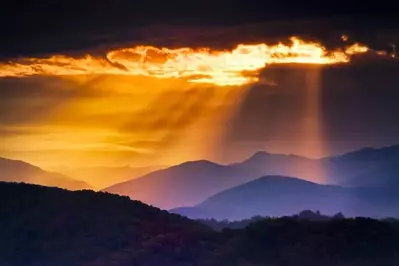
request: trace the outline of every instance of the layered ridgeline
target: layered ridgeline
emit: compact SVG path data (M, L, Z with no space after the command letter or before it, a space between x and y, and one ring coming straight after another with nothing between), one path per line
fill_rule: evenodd
M324 159L323 161L326 166L328 179L345 186L367 186L390 187L395 187L399 190L399 145L395 145L379 149L371 148L366 148L339 156L332 157Z
M128 196L134 199L165 209L188 206L193 206L199 204L208 198L227 189L240 185L266 175L278 175L301 178L305 180L319 182L321 175L326 183L349 187L356 187L360 186L399 189L399 145L378 149L369 148L338 156L316 160L294 155L273 154L265 152L259 152L242 162L229 165L221 165L206 161L193 161L155 171L140 177L108 187L104 191ZM75 189L92 188L89 184L71 178L67 175L46 171L25 162L0 158L0 181L6 181L23 182L51 186L56 186L69 189ZM93 188L98 188L103 184L109 184L133 177L136 171L148 171L152 168L135 169L130 167L112 168L103 168L99 167L79 170L70 170L74 177L85 179L84 174L88 175L94 181L98 175L97 186Z
M107 265L129 266L133 265L148 266L168 265L172 266L206 266L277 265L372 266L379 265L394 266L399 264L399 223L395 221L384 222L363 218L346 220L342 218L319 222L290 218L260 220L243 229L217 232L201 224L120 196L90 191L70 191L25 184L0 183L0 265L5 266L102 266Z
M244 182L250 178L255 178L257 175L251 175L245 171L237 171L234 167L221 165L208 161L191 161L165 169L153 172L142 177L126 182L109 187L105 191L131 197L132 199L136 199L151 205L165 209L173 208L178 206L193 205L199 203L204 199L222 190Z
M200 203L205 199L221 191L255 179L265 174L273 174L282 173L293 176L298 173L301 169L309 173L304 178L312 179L322 173L321 168L322 166L319 161L309 159L304 157L291 155L273 154L262 152L258 152L243 162L229 165L222 165L207 161L194 161L188 162L158 171L153 172L142 177L112 186L104 190L108 192L127 196L164 209L169 209L177 207L194 205Z
M59 166L54 168L55 171L62 173L77 180L83 180L93 186L93 189L100 190L113 185L119 183L139 177L159 169L166 168L166 166L157 166L135 167L127 165L123 166L99 166L77 167Z
M306 209L316 211L318 210L329 215L341 212L346 216L387 217L399 217L399 197L397 188L382 188L378 187L374 188L361 187L357 188L348 188L330 185L323 185L295 178L279 176L265 176L255 180L221 192L209 198L203 202L193 207L187 207L172 209L171 212L180 214L195 219L205 219L210 218L222 220L224 219L235 220L244 219L259 215L277 217L292 215Z
M316 160L294 155L273 154L265 152L259 152L242 162L229 165L221 165L206 161L197 161L189 162L151 173L139 178L109 187L105 191L127 196L164 209L168 209L185 206L193 206L199 204L208 198L222 191L245 183L266 175L279 175L299 178L310 181L316 181L323 180L328 183L347 187L365 186L394 188L399 189L399 145L378 149L367 148L339 156Z
M0 181L16 182L20 182L36 184L47 186L55 186L64 188L72 190L83 189L87 189L92 187L84 181L76 180L64 175L59 173L46 171L38 167L22 161L3 158L0 157Z

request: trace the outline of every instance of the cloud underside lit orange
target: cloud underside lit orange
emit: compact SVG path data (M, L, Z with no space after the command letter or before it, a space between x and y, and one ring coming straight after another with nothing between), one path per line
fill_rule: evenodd
M306 122L301 127L294 141L297 148L290 144L282 150L308 155L310 149L307 145L309 138L314 144L313 150L318 150L316 156L323 155L322 134L319 127L318 95L320 88L320 69L313 65L344 64L351 61L351 56L369 51L368 47L356 44L330 52L320 44L291 38L291 44L285 45L281 43L274 45L261 44L251 45L240 44L233 50L221 50L184 48L174 49L140 46L109 51L104 57L89 55L80 58L57 55L46 58L22 58L0 63L0 77L15 77L9 80L34 80L27 85L23 85L26 97L9 98L0 108L22 123L2 126L3 132L20 132L3 137L7 144L0 148L0 155L24 160L40 165L103 165L130 164L134 165L175 164L186 160L207 159L223 161L222 156L217 157L217 152L229 146L222 143L230 129L229 124L237 114L252 84L262 81L261 71L266 67L277 64L288 66L292 64L302 64L311 65L305 72L310 75L303 86L309 87L305 109ZM34 97L34 91L45 91ZM257 149L268 149L265 145Z
M233 86L246 84L259 81L259 71L271 64L301 63L306 64L336 64L349 62L352 55L367 52L370 48L356 43L347 47L340 49L329 51L322 45L318 43L304 41L296 37L290 38L291 44L287 45L280 43L274 45L260 44L240 44L231 50L213 50L209 48L196 49L187 47L175 49L161 48L150 46L140 46L118 49L107 52L104 57L97 57L89 54L83 57L70 57L63 55L56 55L46 58L21 58L0 64L0 77L20 77L36 75L70 75L95 74L139 75L160 78L182 78L191 83L201 83L225 86Z

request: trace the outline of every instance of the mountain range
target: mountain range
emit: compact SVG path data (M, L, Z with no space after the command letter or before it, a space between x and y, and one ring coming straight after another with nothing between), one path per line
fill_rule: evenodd
M140 178L114 185L103 190L109 192L127 196L164 209L169 209L186 206L193 206L199 204L208 198L218 193L266 175L278 175L298 178L322 184L331 184L348 187L366 186L370 185L382 187L395 187L399 190L398 184L399 162L399 145L377 149L368 148L334 157L315 159L292 155L271 154L266 152L258 152L243 162L227 165L221 165L206 161L196 161L188 162L168 168L150 173Z
M111 186L117 183L119 183L139 177L151 172L159 169L166 168L166 166L155 166L133 167L127 165L125 166L102 166L80 167L73 167L63 166L55 167L54 170L64 174L77 180L83 180L88 183L94 188L98 190Z
M142 177L118 184L112 186L103 190L109 192L127 196L164 209L168 209L183 206L188 206L198 204L203 200L221 191L252 180L266 174L281 174L293 176L299 173L304 173L299 177L311 180L317 180L322 173L322 164L318 161L304 157L292 155L272 154L265 152L258 152L243 162L227 165L221 165L206 160L186 162L172 167L150 173Z
M238 170L231 166L224 166L208 161L202 161L196 161L188 162L165 169L153 172L142 177L126 182L109 187L104 191L122 195L126 195L134 199L139 200L151 205L165 209L188 205L193 205L214 194L222 190L244 182L248 179L248 172ZM256 178L255 174L252 178Z
M0 181L24 182L49 186L57 186L73 190L90 188L99 189L103 185L113 184L102 191L128 196L133 199L164 209L171 209L197 206L217 194L257 179L263 176L279 176L294 177L322 185L334 185L344 187L366 187L385 189L399 189L399 145L376 149L367 148L341 155L319 159L312 159L295 155L273 154L265 152L258 152L241 162L223 165L204 160L187 162L160 170L150 171L159 167L145 167L141 168L127 167L108 167L64 168L62 173L70 173L65 175L60 173L45 171L40 168L24 162L0 158ZM367 191L374 195L381 195L380 191ZM94 186L77 179L93 181ZM145 172L150 172L142 176L136 177Z
M84 181L76 180L64 175L59 173L46 171L38 167L28 163L22 161L3 158L0 157L0 181L17 182L21 182L34 184L38 184L46 186L56 186L72 190L85 189L91 188L91 186Z
M201 203L193 207L177 208L170 211L195 219L239 220L250 218L258 215L276 217L293 215L305 209L322 212L331 215L341 212L346 216L353 217L361 216L364 217L399 217L399 196L396 189L380 188L351 188L332 185L322 185L296 178L279 176L265 176L252 181L223 191L207 199Z

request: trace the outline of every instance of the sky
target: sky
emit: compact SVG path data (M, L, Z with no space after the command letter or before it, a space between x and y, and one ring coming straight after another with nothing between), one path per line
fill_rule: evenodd
M2 39L9 41L0 43L0 156L24 160L41 166L130 165L134 166L175 164L186 160L207 159L225 163L240 160L260 150L278 153L290 153L317 158L370 146L378 147L399 143L399 91L399 60L392 58L392 43L399 45L399 26L395 14L383 10L373 15L359 7L355 13L349 3L345 12L335 7L328 10L316 7L309 9L312 3L282 5L267 3L260 7L249 1L242 5L218 1L186 2L178 1L156 5L152 3L133 4L134 1L85 1L60 2L53 6L42 1L20 5L10 3L0 11ZM292 47L289 36L298 36L310 43L319 43L329 51L359 43L372 49L339 64L305 64L301 61L293 64L271 64L266 67L258 66L270 62L270 58L261 58L259 45L250 65L245 51L252 47L237 48L238 44L266 44L275 45L280 42ZM207 46L212 53L237 50L241 57L212 58L212 66L227 64L230 68L217 72L208 65L196 66L196 71L164 76L170 69L156 69L145 73L132 73L132 62L139 62L138 51L120 49L140 46L167 47L168 51L159 56L159 50L149 50L147 60L154 66L163 65L176 48L185 47L194 49ZM201 52L190 58L193 63L210 59ZM10 62L18 62L18 68L10 68ZM386 51L386 56L377 55L375 51ZM343 33L349 37L347 41L342 40ZM220 84L229 79L229 84Z

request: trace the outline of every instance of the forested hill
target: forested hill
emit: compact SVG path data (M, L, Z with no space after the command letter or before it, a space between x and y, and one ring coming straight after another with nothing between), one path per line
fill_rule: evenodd
M239 266L246 265L259 266L263 265L274 266L307 266L312 265L335 266L395 266L399 265L399 223L395 221L379 221L365 218L312 221L293 218L262 219L242 229L233 230L229 229L217 232L202 224L117 195L90 191L71 191L34 185L7 183L0 183L0 266L144 266Z
M391 266L399 265L399 223L387 221L383 222L366 218L342 219L319 222L289 218L281 218L279 219L262 220L251 224L242 230L225 230L224 234L235 234L226 252L220 256L225 258L225 265L233 265L308 266L316 265L331 266L374 266L378 265ZM248 264L239 264L244 261Z
M211 229L186 218L166 212L122 196L95 192L87 190L73 192L57 188L44 187L33 185L0 182L0 266L56 266L93 265L185 265L184 261L192 261L200 256L199 252L206 251L202 239L213 233Z

